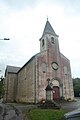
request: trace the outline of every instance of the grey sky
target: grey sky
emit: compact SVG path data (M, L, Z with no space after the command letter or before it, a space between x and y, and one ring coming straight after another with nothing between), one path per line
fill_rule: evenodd
M2 70L1 74L3 74L6 67L6 65L23 66L32 56L40 51L39 39L41 36L48 16L50 22L52 26L56 33L57 34L59 35L59 40L60 50L66 57L70 59L72 73L72 77L80 77L80 57L79 53L80 49L80 24L80 1L78 0L0 0L0 38L9 37L10 39L10 41L0 41L0 69Z
M12 9L23 9L25 7L31 7L35 6L35 4L39 1L37 0L13 0L15 1L11 0L0 0L0 1Z

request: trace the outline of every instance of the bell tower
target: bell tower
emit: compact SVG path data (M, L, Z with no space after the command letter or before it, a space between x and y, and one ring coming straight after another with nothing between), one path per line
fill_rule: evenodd
M60 69L59 70L60 66L60 53L59 46L58 37L59 37L55 32L50 23L47 18L46 24L42 35L42 36L40 40L40 52L46 52L47 54L47 72L49 73L51 71L53 72L51 74L53 75L48 75L48 77L52 79L53 78L55 78L59 76L57 75Z
M59 47L58 42L58 36L53 29L49 21L48 22L48 18L43 32L41 39L40 37L40 52L41 52L48 49L49 46L48 41L51 45L51 47Z
M52 27L49 21L48 22L48 18L43 32L41 39L40 37L40 52L44 51L48 51L47 50L51 53L49 54L52 54L52 57L54 55L56 59L57 55L58 53L59 55L59 48L58 37L59 37L55 32Z

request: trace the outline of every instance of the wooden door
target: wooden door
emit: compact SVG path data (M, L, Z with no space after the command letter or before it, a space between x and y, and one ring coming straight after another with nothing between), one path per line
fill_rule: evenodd
M54 86L53 89L53 100L59 100L60 98L60 90L58 86Z

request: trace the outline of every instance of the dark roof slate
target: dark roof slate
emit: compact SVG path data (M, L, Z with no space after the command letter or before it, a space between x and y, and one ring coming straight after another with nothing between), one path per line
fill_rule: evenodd
M47 86L45 90L47 91L51 91L52 89L50 85L47 85Z
M53 29L49 21L47 20L45 27L43 32L42 37L46 34L51 34L57 36L58 36Z
M7 68L6 69L8 73L17 73L19 71L20 67L12 66L7 66Z
M34 59L37 54L33 56L27 61L29 62L27 62L20 68L18 72L19 72L28 64Z

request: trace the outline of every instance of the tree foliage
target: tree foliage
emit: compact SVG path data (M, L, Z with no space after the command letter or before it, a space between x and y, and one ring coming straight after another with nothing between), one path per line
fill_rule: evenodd
M73 83L74 93L75 97L80 97L80 78L75 78L73 79Z
M4 93L4 78L2 76L0 79L0 99L3 97Z

